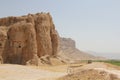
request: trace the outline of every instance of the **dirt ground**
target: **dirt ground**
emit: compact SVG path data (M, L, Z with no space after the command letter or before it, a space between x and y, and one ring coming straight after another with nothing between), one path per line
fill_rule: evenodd
M108 66L107 64L103 63L93 63L91 64L70 64L54 65L48 65L38 66L40 67L36 66L26 66L20 65L4 64L0 64L0 80L120 80L120 79L117 78L120 78L120 70L119 70L114 67ZM67 70L70 68L72 68L72 70L70 71ZM108 76L107 78L105 77ZM86 76L88 77L85 77Z
M116 67L112 65L109 64L109 65L105 63L99 63L95 62L97 63L87 64L82 65L84 66L78 67L73 67L73 69L70 74L60 78L57 80L120 80L120 71L116 65Z
M57 72L41 69L39 67L31 66L26 66L16 65L6 64L2 64L4 65L0 65L0 80L53 80L59 77L61 77L65 75L67 74L63 72Z

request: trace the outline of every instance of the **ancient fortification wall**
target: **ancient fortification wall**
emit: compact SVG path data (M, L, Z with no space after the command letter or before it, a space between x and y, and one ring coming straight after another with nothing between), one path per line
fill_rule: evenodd
M26 64L28 62L33 61L33 63L37 63L39 61L37 61L38 59L36 58L41 58L39 57L47 55L51 56L55 56L57 54L58 46L58 35L54 25L52 19L51 15L48 13L38 13L36 14L29 14L24 16L18 17L11 17L1 18L0 21L0 56L2 56L4 64L5 63L22 64ZM4 29L6 30L3 30Z

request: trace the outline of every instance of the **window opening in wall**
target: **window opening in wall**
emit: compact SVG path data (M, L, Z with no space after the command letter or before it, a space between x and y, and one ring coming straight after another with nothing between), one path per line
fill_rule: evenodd
M21 48L20 44L19 47L20 48Z
M6 37L9 39L9 36Z
M0 43L0 48L2 45L2 43Z

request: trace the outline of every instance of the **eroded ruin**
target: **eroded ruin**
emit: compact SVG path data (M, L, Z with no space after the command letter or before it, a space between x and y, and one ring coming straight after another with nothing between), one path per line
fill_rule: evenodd
M31 62L29 61L38 60L33 58L41 58L39 57L47 55L51 56L55 56L57 54L58 46L58 34L53 23L51 15L48 13L38 13L36 14L29 14L25 16L19 17L11 17L1 18L0 21L0 56L2 56L3 62L4 63L21 64L27 64L29 62L33 64L35 63L35 64L39 63L37 61L36 62ZM7 28L7 30L4 30L3 32L2 28Z

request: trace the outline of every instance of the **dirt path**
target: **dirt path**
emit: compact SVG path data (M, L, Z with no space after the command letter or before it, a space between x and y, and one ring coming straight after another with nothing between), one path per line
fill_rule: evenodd
M55 72L44 70L39 69L27 66L16 65L4 64L5 65L0 65L0 80L53 80L59 77L61 77L65 75L67 74L63 72Z

